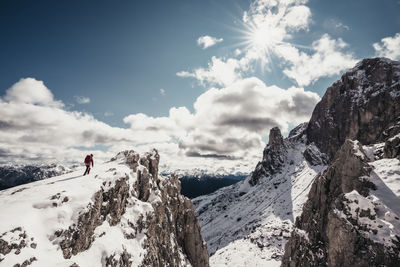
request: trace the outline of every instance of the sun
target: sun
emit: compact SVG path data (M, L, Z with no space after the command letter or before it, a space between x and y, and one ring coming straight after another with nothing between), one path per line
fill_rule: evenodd
M274 47L281 41L281 34L279 28L271 27L271 25L265 24L263 25L249 25L246 32L245 36L246 42L249 48L255 50L256 52L269 54Z
M245 61L255 61L259 62L262 70L263 71L269 68L273 62L273 55L279 54L279 48L285 43L284 40L290 37L286 31L285 27L279 23L279 20L272 16L265 17L256 16L249 19L247 15L240 21L240 25L234 30L240 33L238 37L241 41L235 44L241 48L241 50L245 52Z

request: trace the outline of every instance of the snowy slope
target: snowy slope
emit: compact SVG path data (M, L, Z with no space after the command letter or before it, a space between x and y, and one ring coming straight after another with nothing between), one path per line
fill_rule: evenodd
M268 177L262 177L256 186L251 186L249 182L251 176L232 186L221 189L209 195L196 198L193 201L201 227L203 237L207 243L210 254L210 266L279 266L285 244L289 236L295 219L301 211L311 185L318 173L327 167L323 165L313 166L305 160L303 153L307 147L304 138L289 138L284 141L287 153L287 159L279 172Z
M370 146L364 146L363 150L357 149L356 155L369 161L369 164L372 168L369 177L364 177L374 184L374 188L370 190L368 196L363 196L356 189L344 195L346 199L344 210L348 212L347 216L341 211L335 210L341 215L342 219L347 220L350 218L356 221L362 234L375 242L384 244L387 246L394 246L393 242L398 242L394 236L400 237L400 200L399 196L400 180L400 160L397 158L379 158L372 157L370 156L378 154L385 143L378 144ZM355 147L357 148L358 141L354 141Z
M97 239L89 250L68 260L64 259L59 246L60 241L54 233L62 229L66 229L76 221L81 213L85 210L89 203L93 203L91 197L102 188L106 190L111 187L115 179L128 175L130 184L134 184L137 178L131 171L127 165L116 161L96 166L88 176L82 176L82 170L6 190L0 192L0 208L7 219L0 220L1 238L7 242L17 244L21 242L20 234L25 232L27 245L18 255L12 252L0 264L6 266L12 266L17 263L21 263L28 259L35 257L37 261L33 261L32 266L71 266L74 262L81 266L102 266L102 253L110 254L122 252L123 247L137 251L139 256L144 254L140 246L145 236L141 235L134 239L128 240L124 238L124 233L128 231L126 223L129 217L137 218L141 214L152 210L151 205L132 199L131 207L127 211L119 226L111 229L107 221L97 230L96 235L100 236L102 232L110 233ZM142 258L138 256L136 266ZM17 229L12 234L11 229Z
M148 199L143 199L137 191L138 183L138 174L142 177L154 167L151 162L146 166L145 161L132 151L130 156L137 160L131 165L137 167L137 172L128 166L126 154L121 153L112 161L101 164L97 164L88 176L82 176L83 169L78 171L36 182L0 191L0 208L2 215L0 222L0 266L12 266L16 264L31 263L32 266L105 266L117 262L119 266L140 266L148 252L149 245L145 245L148 238L146 231L150 229L148 216L153 216L155 207L160 208L164 197L163 187L167 188L170 183L166 177L149 178L148 184L158 183L150 187ZM107 216L94 229L93 235L89 235L85 238L91 240L87 249L81 249L78 254L66 246L80 235L83 235L86 225L81 225L82 219L97 212L102 212L107 205L112 205ZM170 246L176 247L178 258L177 266L190 266L188 259L173 233L169 234ZM104 199L108 191L113 199ZM93 219L83 224L96 224ZM122 186L126 181L129 191ZM68 239L68 233L72 234L72 241ZM102 202L98 203L98 197L102 197ZM147 159L155 156L148 154ZM175 197L175 202L181 199ZM174 207L164 207L172 210ZM120 211L115 207L122 207ZM120 212L116 216L113 212ZM180 192L178 187L175 192ZM122 197L125 193L127 198ZM176 215L170 214L171 218Z

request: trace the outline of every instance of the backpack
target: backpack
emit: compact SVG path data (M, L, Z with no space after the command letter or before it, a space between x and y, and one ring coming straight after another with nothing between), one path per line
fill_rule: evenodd
M89 164L91 161L91 156L89 155L87 155L84 161L84 163Z

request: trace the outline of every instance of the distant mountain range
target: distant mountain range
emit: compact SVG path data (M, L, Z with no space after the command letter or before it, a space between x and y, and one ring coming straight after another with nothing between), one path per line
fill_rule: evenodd
M247 176L248 175L242 173L230 174L212 174L203 170L195 169L191 171L187 170L184 172L177 172L182 173L186 175L178 175L179 179L181 182L181 193L188 198L192 198L211 193L222 187L234 184ZM32 165L20 166L0 166L0 190L2 190L21 185L41 180L71 172L77 169L76 165L70 168L59 164L50 164L48 165L42 165L36 166ZM173 174L162 173L164 176L168 177Z
M36 166L32 165L18 166L0 166L0 190L2 190L16 186L33 182L71 172L75 168L71 168L58 164L51 164L47 165L42 165Z

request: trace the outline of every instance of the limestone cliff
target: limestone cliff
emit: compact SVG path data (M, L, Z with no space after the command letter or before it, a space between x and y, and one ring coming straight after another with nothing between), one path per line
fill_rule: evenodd
M260 178L265 176L269 176L279 171L284 164L286 157L286 150L282 135L280 129L277 127L275 127L270 130L269 138L269 142L263 152L263 157L262 161L258 163L254 171L251 175L249 182L253 186L257 184Z
M314 110L306 131L309 143L314 142L322 152L333 158L337 150L339 149L346 139L358 140L365 145L384 141L389 137L393 136L400 133L400 62L390 60L383 58L375 58L371 59L364 59L355 67L343 75L339 80L329 87L321 100L317 105Z
M285 252L281 266L400 266L400 192L396 189L400 172L399 150L400 114L400 63L386 59L376 58L363 60L354 68L342 76L340 80L331 86L315 109L306 131L308 142L314 144L323 152L328 154L330 166L315 179L300 217L296 221L294 230L285 247Z

